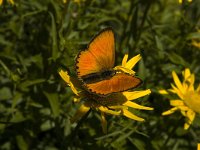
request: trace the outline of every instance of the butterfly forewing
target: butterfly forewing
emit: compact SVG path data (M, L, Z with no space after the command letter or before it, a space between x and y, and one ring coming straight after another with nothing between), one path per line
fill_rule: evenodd
M115 59L114 39L114 34L112 30L113 29L108 28L110 29L106 29L99 33L90 43L87 49L80 52L76 60L76 69L78 77L80 78L83 76L93 73L97 73L108 69L113 68Z

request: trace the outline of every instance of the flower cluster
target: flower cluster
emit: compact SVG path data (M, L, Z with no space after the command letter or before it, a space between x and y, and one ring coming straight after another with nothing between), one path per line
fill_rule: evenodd
M107 122L105 118L105 114L108 114L117 116L122 115L134 120L139 121L144 121L144 119L133 114L129 109L130 108L145 110L153 110L153 108L140 105L132 101L138 98L142 97L151 93L150 89L138 91L127 91L115 93L109 95L105 97L103 97L90 93L82 87L80 81L76 78L70 76L67 71L60 70L59 73L63 80L68 84L75 95L74 97L74 101L77 102L84 101L83 103L75 114L71 119L72 123L77 121L81 119L90 109L94 109L100 112L101 116L101 122L104 134L105 133L107 132ZM135 73L132 69L135 65L141 58L140 54L134 57L128 61L128 55L125 55L123 59L122 64L121 66L117 66L113 69L121 70L124 72L134 75Z
M189 127L192 123L195 117L196 113L200 113L200 83L196 89L194 88L195 78L194 74L191 74L190 70L187 67L182 73L184 80L183 78L183 82L180 81L174 70L172 73L173 79L175 84L171 84L172 88L168 90L160 90L159 92L162 94L173 94L177 95L178 98L172 99L170 101L170 105L174 107L169 110L164 112L163 111L162 115L168 115L173 113L177 110L180 110L181 114L185 117L186 117L186 121L184 125L184 129L188 129Z

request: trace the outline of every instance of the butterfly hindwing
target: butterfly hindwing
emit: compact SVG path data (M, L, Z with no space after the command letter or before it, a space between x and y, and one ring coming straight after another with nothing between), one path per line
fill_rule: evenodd
M128 74L124 73L118 73L108 79L97 82L92 83L88 84L85 84L86 88L91 92L101 95L106 95L112 93L120 92L134 88L135 88L141 84L142 82L142 80L138 78Z
M113 68L115 59L114 36L112 29L108 28L102 31L96 36L94 38L89 44L87 49L80 52L77 57L76 62L76 69L77 75L80 79L83 76L93 73L101 72L102 71L108 69Z

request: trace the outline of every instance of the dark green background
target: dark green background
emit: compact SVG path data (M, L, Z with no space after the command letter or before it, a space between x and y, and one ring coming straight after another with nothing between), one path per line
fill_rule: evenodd
M158 89L168 89L173 81L171 73L174 69L180 76L182 70L187 67L196 75L196 83L200 83L200 49L191 45L191 40L195 38L200 39L200 33L196 33L200 25L200 0L193 0L192 4L185 0L181 5L176 0L86 0L78 3L71 0L64 4L61 0L16 0L14 6L12 6L4 0L4 4L0 8L0 149L4 150L17 149L21 150L32 149L36 150L79 149L128 149L150 150L148 149L163 150L187 150L196 149L197 143L200 142L200 120L198 116L188 131L183 130L184 119L179 111L169 116L161 116L162 112L171 108L168 99L158 94ZM71 124L69 119L75 112L78 108L78 104L73 104L73 94L58 74L58 68L68 69L74 75L74 59L77 54L92 38L96 34L101 30L108 26L114 29L116 40L116 64L120 64L125 53L129 53L129 58L141 53L142 59L134 69L139 77L143 79L144 82L140 89L152 89L152 95L136 100L137 103L147 106L154 107L154 111L141 111L133 110L134 113L146 119L144 123L134 121L124 117L119 117L107 116L108 124L108 134L104 135L100 125L100 116L98 112L92 111L86 120L82 123L77 132L74 131L76 124Z

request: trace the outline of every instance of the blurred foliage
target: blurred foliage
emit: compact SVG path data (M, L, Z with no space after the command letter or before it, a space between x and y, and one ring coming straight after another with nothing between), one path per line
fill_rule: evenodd
M190 2L185 0L182 4L175 0L100 0L69 0L65 1L57 0L44 0L40 1L32 0L16 0L13 6L9 1L4 0L0 8L0 149L4 150L17 149L23 150L32 149L49 149L53 150L60 149L135 149L143 150L148 149L175 149L185 150L196 149L197 143L200 142L200 120L198 116L195 121L188 131L184 131L183 126L184 120L178 112L170 116L161 117L161 113L170 107L167 99L159 95L157 90L162 88L167 89L172 81L171 72L173 70L180 73L185 67L189 67L196 75L197 84L200 82L200 49L191 44L192 39L200 39L200 33L196 31L200 26L200 0L194 0ZM129 53L130 58L139 53L143 58L135 69L144 82L142 89L152 89L152 94L148 97L138 100L138 102L155 108L155 111L147 111L137 112L147 120L143 124L126 118L114 117L108 116L108 134L104 135L101 130L99 114L93 111L85 121L80 126L77 132L75 125L70 123L70 118L79 107L72 103L73 94L70 90L58 75L58 69L63 68L69 70L74 74L74 59L79 50L83 49L93 36L102 29L109 26L114 29L116 37L116 63L120 64L124 54Z

